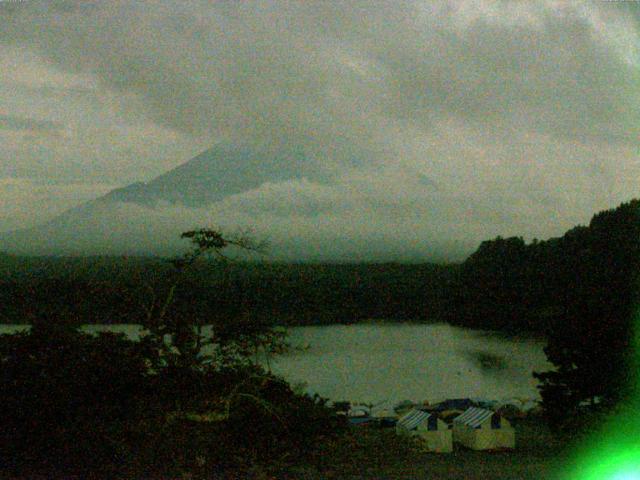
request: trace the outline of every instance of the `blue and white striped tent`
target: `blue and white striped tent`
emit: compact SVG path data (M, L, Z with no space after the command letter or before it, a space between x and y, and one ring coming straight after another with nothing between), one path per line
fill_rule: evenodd
M486 409L475 407L471 407L453 420L453 437L454 441L474 450L511 449L515 447L515 431L507 420L503 418L497 413Z
M408 431L412 431L426 423L428 430L437 430L437 417L425 411L414 409L403 416L399 419L397 425Z
M453 448L452 433L447 424L445 423L434 414L417 409L413 409L400 418L396 425L396 431L400 434L407 434L420 437L422 440L424 450L435 452L451 452Z
M475 407L471 407L453 420L454 424L462 424L472 428L480 428L483 423L488 419L491 418L492 422L492 428L500 428L500 419L499 415L492 411L486 409Z

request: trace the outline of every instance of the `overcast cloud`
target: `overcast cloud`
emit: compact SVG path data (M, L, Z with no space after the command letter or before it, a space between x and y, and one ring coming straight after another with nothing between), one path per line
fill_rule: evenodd
M158 1L42 2L0 2L0 178L0 230L36 224L77 202L138 180L146 181L182 163L216 142L274 152L300 152L316 167L288 180L277 179L212 206L187 211L180 205L158 205L152 210L124 205L119 218L161 219L161 223L181 222L250 225L279 243L294 237L318 250L371 242L400 251L457 249L500 234L544 238L588 220L594 212L638 196L640 181L640 37L636 8L616 2L421 1L179 2ZM13 204L35 191L48 208ZM21 185L23 196L15 196L14 185Z

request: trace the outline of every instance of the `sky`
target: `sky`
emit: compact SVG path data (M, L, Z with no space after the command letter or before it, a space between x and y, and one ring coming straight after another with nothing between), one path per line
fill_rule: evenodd
M458 252L496 235L547 238L588 221L595 212L640 196L640 2L502 1L493 0L293 1L20 1L0 1L0 231L36 226L79 204L136 181L149 181L216 144L303 159L304 168L291 168L291 179L275 174L261 185L215 204L196 208L162 203L150 208L123 204L108 222L192 222L255 227L260 234L285 243L294 237L316 251L374 244L400 251Z

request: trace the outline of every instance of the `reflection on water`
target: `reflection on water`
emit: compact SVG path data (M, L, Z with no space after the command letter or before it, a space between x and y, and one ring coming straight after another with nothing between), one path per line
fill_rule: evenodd
M515 397L538 398L535 379L531 375L533 370L543 371L551 368L543 352L544 341L536 340L508 339L442 324L392 324L376 323L370 324L297 327L289 329L289 342L301 348L269 361L274 372L283 376L292 383L305 383L309 391L334 400L344 399L367 402L398 401L403 399L436 401L443 398L476 397L499 399ZM139 338L141 328L136 325L92 325L84 327L85 331L94 332L109 330L126 333L130 338ZM0 333L10 332L29 327L0 324Z
M507 360L504 356L495 354L482 350L474 350L468 352L468 356L487 373L498 370L502 370L507 368L508 364Z
M378 324L340 325L291 328L289 340L294 345L310 346L303 351L276 358L272 363L272 369L292 382L305 382L310 391L335 400L345 399L369 402L396 401L404 399L433 401L438 399L460 397L478 397L497 399L516 397L539 398L536 386L537 382L531 375L533 370L547 370L551 368L543 351L544 343L539 340L511 340L442 324L433 325L415 324Z

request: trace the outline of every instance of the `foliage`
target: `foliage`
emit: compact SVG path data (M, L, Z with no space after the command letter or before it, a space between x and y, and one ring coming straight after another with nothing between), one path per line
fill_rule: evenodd
M162 295L153 296L147 308L149 333L136 343L114 333L103 333L95 337L78 331L80 320L69 316L54 318L46 317L35 321L30 332L0 336L0 425L0 460L5 473L17 476L36 475L66 477L73 475L104 478L179 477L189 474L204 477L249 478L257 472L283 469L306 458L319 440L336 434L341 429L324 399L294 393L286 382L265 371L257 362L257 349L265 349L274 352L285 346L283 332L244 316L236 323L234 317L214 325L209 338L202 333L200 320L172 308L172 300L184 273L211 250L221 259L228 260L218 250L233 245L246 249L253 245L247 240L229 240L213 231L200 230L184 234L196 245L193 250L174 262L175 271Z
M240 329L236 322L242 318L226 318L223 323L216 323L206 316L195 315L191 312L172 308L178 287L189 288L181 283L186 273L204 256L213 255L219 262L219 267L224 269L229 259L222 251L232 246L247 252L260 252L265 247L246 236L226 237L219 231L208 229L200 229L182 233L181 237L190 240L193 248L183 255L170 261L174 268L173 274L168 276L165 297L157 297L151 288L151 302L144 306L146 316L142 324L149 333L142 338L141 342L145 347L159 352L158 362L152 366L156 369L167 367L189 376L189 370L203 370L209 368L223 368L236 365L250 360L250 354L256 354L261 348L272 352L284 347L284 341L281 333L272 330L271 326L251 319L242 323ZM205 335L203 329L208 323L212 329Z
M640 200L635 200L612 210L602 212L593 217L588 229L581 230L559 243L566 258L571 258L571 268L564 272L572 291L567 293L564 312L551 329L546 352L549 359L556 367L556 371L535 374L541 381L541 392L550 420L557 426L572 425L573 418L585 416L583 410L590 405L595 409L606 409L628 398L635 387L637 366L635 362L633 317L638 297L638 282L640 270Z
M397 321L440 321L450 307L447 302L451 286L456 277L458 266L425 264L283 264L248 262L246 258L233 262L221 262L219 258L201 258L180 275L179 287L175 289L171 306L172 311L196 318L224 323L227 318L245 315L265 323L285 325L304 325L357 322L372 319L387 319ZM82 318L84 323L122 323L139 324L146 321L149 305L155 304L157 314L172 282L178 275L173 264L162 259L146 257L91 257L87 258L43 257L14 257L0 260L0 299L4 306L0 314L0 321L7 323L28 323L33 316L45 314L55 318L67 313Z
M464 262L452 299L449 320L453 323L474 327L495 329L515 333L526 331L543 333L549 341L545 351L549 360L557 368L553 371L534 374L541 382L540 388L545 408L551 423L558 426L575 424L572 419L585 416L584 409L589 405L609 406L625 398L635 381L632 344L634 328L632 322L633 308L636 303L640 265L640 200L634 200L611 210L595 214L588 227L580 226L572 229L562 237L540 242L536 240L527 245L522 238L499 238L481 243L479 249Z
M89 473L109 473L127 459L128 453L124 444L119 441L126 433L128 423L141 415L146 396L147 360L137 345L116 334L102 333L96 337L78 332L73 326L44 323L34 323L31 332L0 336L0 426L0 457L4 475L26 468L32 473L49 474L62 471L79 475ZM144 412L152 411L149 404Z
M471 327L516 331L524 327L527 331L531 313L531 293L529 289L533 282L531 277L527 276L528 270L527 266L530 253L522 238L506 238L498 237L494 240L482 242L478 250L467 259L462 266L457 293L452 299L452 309L449 317L452 322Z
M187 473L203 478L251 478L250 472L285 470L291 465L305 460L321 440L340 434L341 428L323 399L294 393L284 381L265 372L259 366L229 368L221 371L193 371L187 376L169 367L150 374L148 353L141 344L109 332L94 336L79 332L74 326L57 323L36 324L31 332L0 336L0 423L0 461L4 474L21 478L39 475L49 478L67 478L73 475L84 478L178 478Z

